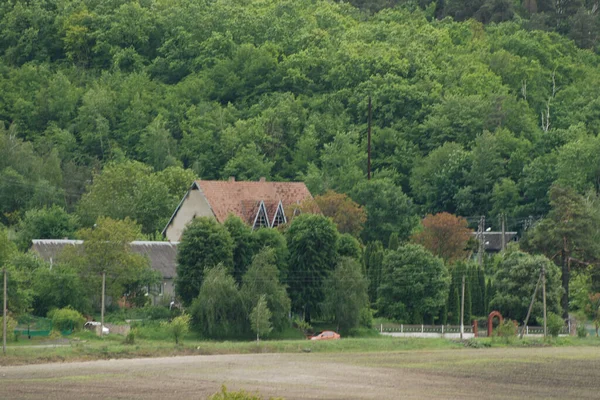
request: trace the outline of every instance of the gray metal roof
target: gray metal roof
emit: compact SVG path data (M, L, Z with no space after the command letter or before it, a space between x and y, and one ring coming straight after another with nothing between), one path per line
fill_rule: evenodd
M484 232L485 251L500 251L502 248L502 232L494 232ZM505 232L505 243L507 244L512 241L516 241L517 237L517 232ZM472 233L475 239L478 239L477 232Z
M135 241L131 243L131 248L133 252L148 257L154 270L159 271L165 279L173 279L176 277L177 255L177 248L178 242L140 241ZM80 240L54 239L33 239L31 250L37 253L44 260L52 263L59 261L61 251L67 246L81 245L84 242Z

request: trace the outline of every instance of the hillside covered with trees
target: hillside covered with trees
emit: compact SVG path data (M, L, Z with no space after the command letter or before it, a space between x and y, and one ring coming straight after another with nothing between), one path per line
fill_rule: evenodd
M524 234L522 249L545 255L562 268L564 290L568 289L571 266L580 266L581 310L590 291L600 250L593 239L599 237L600 143L600 57L597 53L598 5L572 1L553 4L526 0L521 4L501 0L412 2L387 1L253 0L10 0L0 3L0 146L0 221L23 252L32 238L75 237L78 229L91 227L100 217L136 220L143 236L155 240L193 179L259 180L304 180L314 196L344 194L365 211L361 219L337 224L338 231L360 238L360 258L371 284L387 279L382 274L410 266L415 252L436 270L466 258L469 253L455 248L430 260L422 248L405 242L427 243L419 222L425 215L443 212L463 216L472 228L482 214L496 230L503 215L509 229ZM389 314L400 320L434 320L456 304L457 277L447 270L440 284L447 304L437 298L421 316L397 309ZM483 314L489 306L484 294L488 281L475 267L464 265L480 288L477 314ZM372 179L367 181L367 125L369 96L372 102ZM368 287L372 305L377 303L377 287ZM382 255L394 237L394 257ZM565 226L564 215L574 215L575 225ZM292 306L303 300L292 289ZM393 287L386 288L387 298L395 298ZM369 262L386 267L369 271ZM248 268L252 257L247 256L241 267ZM562 292L564 309L569 295ZM539 220L537 229L525 231Z

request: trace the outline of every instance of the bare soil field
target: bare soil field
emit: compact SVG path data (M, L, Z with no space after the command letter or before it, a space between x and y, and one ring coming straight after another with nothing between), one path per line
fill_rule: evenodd
M134 359L2 367L0 371L0 397L8 399L72 399L91 398L114 399L202 399L218 391L223 383L230 390L242 389L260 394L265 398L277 396L287 399L494 399L533 398L556 399L600 399L600 349L596 347L546 347L542 348L504 348L391 352L383 353L277 354L197 356L145 359Z

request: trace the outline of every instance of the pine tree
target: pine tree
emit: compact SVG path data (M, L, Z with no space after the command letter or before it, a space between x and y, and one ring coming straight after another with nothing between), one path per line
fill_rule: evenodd
M371 303L375 303L377 299L377 290L381 282L382 266L384 255L384 251L382 243L378 241L367 243L364 255L365 272L369 282L369 299Z
M492 299L494 294L494 288L493 288L491 280L488 280L486 288L487 299L486 300L486 313L487 315L490 311L491 312L489 304L490 304L490 299Z

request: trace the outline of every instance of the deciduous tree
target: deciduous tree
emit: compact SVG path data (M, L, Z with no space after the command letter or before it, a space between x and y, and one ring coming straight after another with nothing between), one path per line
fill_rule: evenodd
M212 218L202 217L196 219L187 225L178 248L177 267L176 291L185 304L189 304L197 297L203 282L205 269L214 267L219 264L231 271L233 267L233 251L234 245L230 235L225 226L221 225Z
M412 241L423 246L435 255L442 258L445 262L450 263L463 259L466 255L466 247L467 243L471 237L472 230L468 228L468 224L466 219L444 212L433 215L429 214L422 221L422 230L416 233L412 237Z

